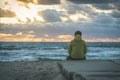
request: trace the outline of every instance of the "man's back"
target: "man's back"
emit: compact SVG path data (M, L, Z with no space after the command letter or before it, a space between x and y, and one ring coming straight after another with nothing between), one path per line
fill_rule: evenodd
M87 47L85 41L81 39L81 36L80 35L76 35L74 39L70 42L69 49L68 50L71 57L71 58L76 59L80 59L84 58L87 51Z

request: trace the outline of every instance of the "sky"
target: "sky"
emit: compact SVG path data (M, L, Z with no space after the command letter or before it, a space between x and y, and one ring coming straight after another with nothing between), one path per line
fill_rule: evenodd
M78 30L82 31L82 37L85 41L90 42L120 42L120 0L0 0L0 42L67 42L71 41L74 37L74 32Z

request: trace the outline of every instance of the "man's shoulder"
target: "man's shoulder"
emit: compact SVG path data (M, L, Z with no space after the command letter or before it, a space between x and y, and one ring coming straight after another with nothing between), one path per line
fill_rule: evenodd
M70 43L79 42L87 43L86 42L86 41L82 39L80 40L76 40L74 39L70 41Z
M85 40L82 40L84 44L87 44Z
M85 43L86 43L85 40L81 40Z

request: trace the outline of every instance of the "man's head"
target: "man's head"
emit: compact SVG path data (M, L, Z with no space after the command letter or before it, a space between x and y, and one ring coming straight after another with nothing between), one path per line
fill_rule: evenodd
M76 31L74 35L75 37L78 33L78 35L82 36L82 32L78 31Z

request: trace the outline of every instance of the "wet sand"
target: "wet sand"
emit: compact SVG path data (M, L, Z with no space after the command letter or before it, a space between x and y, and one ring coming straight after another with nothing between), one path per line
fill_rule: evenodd
M32 61L34 62L24 61L24 62L22 61L20 62L0 62L0 80L65 80L65 79L60 72L60 70L59 69L56 61L34 61L36 62Z

